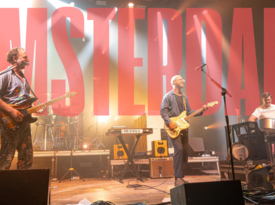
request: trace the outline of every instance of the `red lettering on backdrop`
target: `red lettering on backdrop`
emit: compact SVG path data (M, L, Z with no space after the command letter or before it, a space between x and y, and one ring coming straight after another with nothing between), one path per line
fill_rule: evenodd
M205 21L206 31L203 35L205 35L206 41L206 58L204 63L208 64L204 69L207 73L221 85L222 83L222 23L220 15L216 11L211 9L199 8L186 8L186 14L187 17L186 26L186 93L188 97L189 101L192 106L192 109L197 109L203 106L205 102L202 102L202 82L201 77L206 75L199 70L197 71L194 69L202 64L202 29L201 22ZM209 110L203 115L210 115L216 113L220 108L222 99L221 96L221 89L217 88L211 81L211 79L207 77L206 80L206 104L213 101L217 101L220 103Z
M251 115L255 108L259 106L259 95L258 80L256 59L255 44L253 23L252 12L252 8L236 8L234 10L232 30L231 43L228 75L227 90L231 93L233 97L227 96L227 103L228 115L235 115L235 110L233 109L240 107L240 103L241 99L245 99L245 109L246 107L245 115ZM242 64L244 68L244 89L241 89L241 82Z
M52 34L55 47L63 64L67 74L69 86L69 90L72 92L77 92L78 95L70 99L70 113L67 112L68 106L67 108L65 104L65 100L60 101L59 105L67 111L63 112L60 108L59 110L57 105L53 106L53 109L56 114L63 116L74 116L78 115L83 111L84 107L84 84L83 77L80 65L76 55L73 49L70 44L69 38L67 34L66 25L66 18L69 17L71 21L70 30L70 38L81 38L78 40L82 42L82 38L84 38L84 17L82 13L79 9L70 7L63 7L55 10L52 16ZM61 84L63 86L64 82L58 83L52 83L52 98L54 96L53 93L58 93L59 89L53 86ZM63 92L58 94L60 96L64 94L65 90Z
M163 76L166 75L166 92L170 91L172 88L170 81L173 76L178 75L182 65L182 18L180 13L176 10L168 8L149 8L148 11L148 115L160 115L160 109L161 103L163 96ZM167 65L163 66L163 19L167 20Z
M21 47L20 36L20 32L19 13L19 9L17 8L0 8L0 27L2 30L0 33L0 64L1 66L0 71L6 69L9 64L6 59L6 54L10 49L10 41L12 41L12 47Z
M275 83L274 76L275 72L274 68L275 46L275 28L274 24L275 18L275 8L265 8L264 11L264 92L268 92L272 94L272 96L275 96L275 89L274 91Z
M141 8L119 8L118 13L118 115L140 115L144 114L145 110L145 105L134 105L134 66L142 66L142 58L134 58L134 25L135 19L145 19L145 9Z
M88 8L88 20L94 20L94 59L93 68L94 76L93 74L94 84L94 115L109 115L109 20L115 20L115 8Z
M26 43L26 52L28 55L30 65L25 69L24 73L31 87L33 75L33 66L35 66L35 77L34 91L40 102L47 102L47 8L28 8L27 20ZM34 53L35 55L35 65L33 63ZM45 112L41 115L47 115L47 112ZM34 51L34 49L36 43L36 47ZM36 51L36 53L33 52Z

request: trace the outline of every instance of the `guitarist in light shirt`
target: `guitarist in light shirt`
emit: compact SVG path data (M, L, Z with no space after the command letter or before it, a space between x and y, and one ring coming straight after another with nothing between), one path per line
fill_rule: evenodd
M17 110L7 104L17 105L27 101L30 97L30 88L26 80L22 71L25 69L25 65L28 65L29 60L24 48L16 47L7 52L7 60L11 65L7 68L14 66L15 68L1 75L0 76L0 109L7 113L17 122L23 121L23 114ZM14 156L16 149L18 152L18 158L17 169L27 169L31 167L33 159L33 154L30 125L23 122L22 126L16 130L12 131L4 129L4 126L1 126L1 139L0 162L0 169L9 169ZM46 107L45 107L37 113L41 113L44 112Z
M272 102L272 97L270 93L266 92L261 95L261 97L262 105L255 109L255 110L252 114L249 119L249 121L253 122L260 119L271 118L275 118L275 105L270 103Z
M162 101L161 108L161 115L165 123L169 128L173 130L173 129L177 128L177 124L171 121L170 117L175 117L180 115L185 109L188 115L196 111L191 110L187 96L183 94L181 90L184 86L184 79L179 75L177 75L171 78L171 83L173 87L173 90L167 93L164 97ZM174 147L173 165L174 165L175 186L185 183L189 183L183 179L187 167L188 155L188 129L185 130L181 131L178 137L174 139L171 139ZM197 114L196 116L202 115L204 111L208 109L208 106L204 105L203 107L203 111Z

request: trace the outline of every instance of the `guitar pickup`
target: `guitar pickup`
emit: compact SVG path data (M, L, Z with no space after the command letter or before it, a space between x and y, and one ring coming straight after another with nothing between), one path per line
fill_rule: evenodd
M175 121L175 122L179 128L180 124L181 125L178 121Z
M180 118L183 123L186 123L186 120L182 117Z

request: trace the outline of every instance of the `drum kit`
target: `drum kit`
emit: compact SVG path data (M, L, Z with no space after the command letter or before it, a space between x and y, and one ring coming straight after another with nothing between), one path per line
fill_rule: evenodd
M36 128L35 135L33 141L34 149L39 150L67 150L74 149L82 145L79 144L83 141L78 138L78 117L63 117L55 114L51 114L46 116L40 116L36 124L35 122Z
M258 119L256 129L260 129L261 134L263 134L266 145L268 158L270 159L271 164L273 164L273 158L275 154L275 148L274 150L275 144L275 119L267 118L263 119ZM240 138L241 134L239 133L238 132L239 142L235 143L232 144L232 154L233 158L239 161L248 160L246 159L251 158L251 154L250 151L247 146L241 143L240 142ZM257 133L255 133L255 130L252 130L250 134L253 135L257 135ZM241 125L245 123L243 123L242 123L234 125ZM254 148L254 152L255 150L257 148ZM255 146L259 146L258 144ZM233 129L232 132L234 132Z

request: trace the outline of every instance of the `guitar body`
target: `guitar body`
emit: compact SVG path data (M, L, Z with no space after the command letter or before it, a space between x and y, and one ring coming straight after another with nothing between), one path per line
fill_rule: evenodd
M167 133L170 137L170 138L174 139L178 137L179 133L183 130L185 130L189 128L190 126L190 124L185 120L186 116L186 111L183 111L179 116L170 118L172 122L175 122L173 123L177 124L177 128L173 130L172 129L171 130L169 126L165 125L164 124Z
M4 125L5 128L11 130L15 130L15 129L20 127L23 123L32 123L37 121L37 118L33 118L31 115L27 115L24 117L22 122L17 122L12 118L10 114L2 110L0 110L0 124ZM34 98L30 98L30 99L21 104L17 105L8 105L10 106L22 113L27 112L27 109L32 107L32 103L36 101L36 99Z
M32 107L32 103L36 101L36 98L31 98L23 103L18 105L8 105L10 106L22 113L24 117L22 122L16 122L10 115L10 114L4 111L0 110L0 124L4 125L4 127L8 130L15 130L20 127L23 123L32 123L37 121L37 118L33 118L31 115L32 113L36 113L37 112L45 107L46 107L61 100L66 98L66 97L70 98L78 94L76 93L78 92L66 92L66 94L60 97L39 105Z
M164 125L165 128L168 135L173 139L177 138L179 134L182 130L185 130L189 128L190 126L190 125L187 121L194 116L200 112L203 111L203 108L200 108L188 116L186 115L186 111L183 111L179 116L170 118L172 122L173 122L178 126L174 130L170 129L170 127L166 125ZM216 101L213 102L209 103L206 105L209 107L211 107L219 103Z

